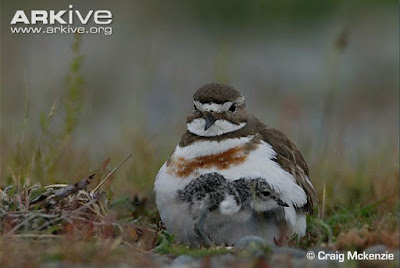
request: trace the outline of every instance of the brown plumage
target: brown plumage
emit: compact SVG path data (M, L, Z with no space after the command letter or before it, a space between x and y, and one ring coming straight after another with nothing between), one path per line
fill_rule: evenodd
M314 188L311 184L306 181L311 179L309 179L309 170L306 162L303 157L301 153L295 145L285 134L280 131L273 128L269 128L264 125L259 131L262 136L264 141L270 144L276 153L276 161L281 167L283 169L294 177L298 185L302 187L305 192L307 196L307 203L301 209L311 214L313 213L313 209L318 203L318 199L317 194Z
M232 87L228 85L217 83L210 83L203 86L197 90L193 97L193 99L198 101L202 103L209 103L211 102L220 104L229 101L234 101L240 97L242 96L239 92Z
M244 153L246 149L242 147L235 147L228 150L219 154L198 157L192 160L188 160L183 158L179 158L174 161L169 161L168 165L176 176L183 178L187 177L194 172L199 168L210 168L215 167L221 170L226 169L233 165L237 165L244 162L248 156Z

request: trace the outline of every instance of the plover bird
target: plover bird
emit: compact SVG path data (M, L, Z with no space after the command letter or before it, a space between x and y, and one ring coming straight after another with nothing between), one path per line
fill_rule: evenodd
M250 179L241 179L234 181L227 180L220 174L215 172L202 175L189 183L183 190L178 190L177 197L183 202L187 202L189 206L189 214L193 217L194 223L194 231L204 240L204 244L209 245L212 243L205 230L204 222L207 217L218 217L218 214L234 217L236 221L240 219L244 221L248 220L254 212L261 213L276 209L282 206L288 207L271 188L262 178ZM216 210L218 210L216 215L214 215Z
M237 188L243 181L256 179L263 180L287 207L282 206L277 209L269 209L262 213L257 211L263 203L255 204L249 217L241 217L233 212L234 217L222 213L218 210L214 210L212 216L206 216L204 220L204 231L212 243L232 245L245 236L258 236L270 242L295 234L300 237L305 235L306 225L305 213L312 213L318 201L317 195L309 178L308 166L297 147L280 131L265 125L256 118L247 112L244 96L232 87L224 84L211 83L205 85L196 91L193 97L193 109L187 118L187 129L173 153L160 170L157 175L154 188L156 196L156 201L160 216L167 230L175 235L178 241L194 245L199 245L203 243L203 239L196 230L195 221L190 214L190 202L182 202L177 191L182 191L193 181L208 173L218 173L225 179L236 183Z

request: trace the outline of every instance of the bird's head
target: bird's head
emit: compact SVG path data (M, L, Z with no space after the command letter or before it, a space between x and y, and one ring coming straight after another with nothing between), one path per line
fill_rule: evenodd
M280 199L278 194L274 191L272 189L269 184L260 178L255 179L249 180L249 186L252 198L252 202L255 210L260 212L262 211L266 211L274 209L281 207L288 207L288 204L284 202Z
M224 135L224 134L236 131L246 126L249 116L246 109L244 96L232 87L224 84L211 83L203 86L197 90L193 97L193 109L187 118L187 128L189 132L198 136L209 137Z

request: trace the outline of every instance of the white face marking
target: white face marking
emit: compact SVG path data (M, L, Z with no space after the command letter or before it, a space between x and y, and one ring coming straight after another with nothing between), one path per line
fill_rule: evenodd
M205 119L201 118L198 118L187 124L187 128L190 132L199 136L204 136L209 137L222 135L231 132L238 130L244 127L247 124L244 122L237 124L233 123L227 120L219 119L209 128L205 131ZM196 100L193 101L195 108L199 111L203 113L205 112L216 113L228 112L233 104L238 105L244 105L244 97L242 96L233 101L228 101L222 104L214 103L202 103ZM230 111L234 113L236 111Z
M231 106L234 103L232 102L226 102L222 104L212 103L207 103L203 104L198 101L194 101L194 104L197 109L202 112L221 112L228 111Z
M190 132L199 136L203 136L207 137L223 135L224 134L238 130L244 127L247 124L244 122L240 123L239 125L232 123L229 121L220 119L216 120L214 124L206 130L205 129L205 119L203 118L199 118L195 119L191 122L187 124L187 128Z

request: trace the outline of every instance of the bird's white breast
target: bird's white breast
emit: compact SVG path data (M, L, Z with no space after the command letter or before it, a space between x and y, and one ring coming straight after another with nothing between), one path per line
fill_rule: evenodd
M157 200L161 196L174 194L178 190L184 188L192 180L203 174L213 172L218 172L227 179L232 180L236 180L242 178L264 178L271 188L279 194L281 199L286 203L298 207L305 205L307 201L306 195L303 189L297 185L293 176L281 168L278 163L274 161L276 153L268 143L261 141L256 148L247 152L237 151L238 157L242 157L241 154L246 154L242 159L244 161L238 161L227 167L219 165L213 165L209 163L203 166L201 164L194 167L185 167L185 163L189 163L193 160L208 156L219 155L234 148L239 148L243 147L255 137L253 136L230 139L220 141L200 141L184 147L177 146L169 161L171 165L164 164L157 176L155 185L155 189L157 196ZM179 173L175 172L178 167L181 172ZM177 164L179 162L184 164Z

